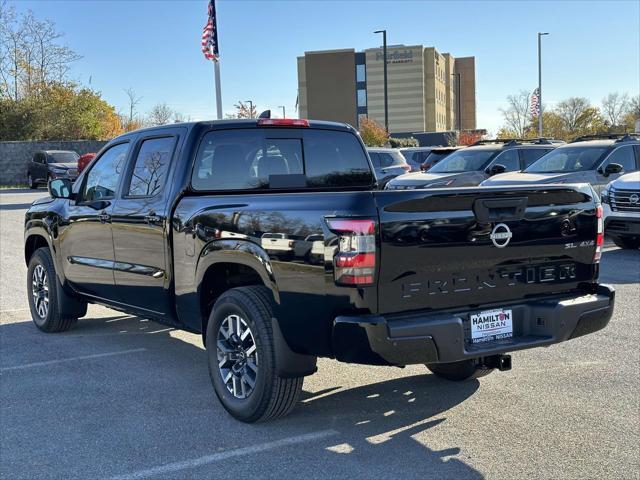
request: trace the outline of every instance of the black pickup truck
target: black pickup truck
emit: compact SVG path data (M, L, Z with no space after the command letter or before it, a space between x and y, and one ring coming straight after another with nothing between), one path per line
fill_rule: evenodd
M553 185L513 187L479 187L401 191L377 191L370 161L357 132L348 125L306 120L255 119L182 124L135 131L119 137L107 144L73 185L65 177L49 182L49 197L34 202L25 217L25 260L28 265L27 290L33 321L44 332L65 331L86 313L87 303L97 303L200 334L207 349L211 382L223 406L236 418L249 423L288 414L298 401L304 377L315 373L317 356L352 363L401 366L421 363L438 376L460 381L512 366L508 352L553 344L600 330L610 321L614 303L614 289L597 283L602 240L602 209L589 185Z

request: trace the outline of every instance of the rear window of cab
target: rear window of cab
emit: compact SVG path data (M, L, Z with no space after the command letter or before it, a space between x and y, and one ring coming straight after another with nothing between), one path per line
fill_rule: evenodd
M374 182L368 160L359 140L353 133L340 131L266 127L261 128L218 130L207 132L201 141L195 160L191 179L192 187L199 191L314 188L340 188L371 187Z

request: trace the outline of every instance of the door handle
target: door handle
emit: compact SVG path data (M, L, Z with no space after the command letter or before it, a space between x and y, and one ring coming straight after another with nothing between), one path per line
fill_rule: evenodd
M110 221L112 216L105 211L103 211L98 215L98 219L99 219L101 223L105 223Z
M146 222L150 224L154 224L162 222L162 218L155 213L154 211L150 211L149 214L144 217Z

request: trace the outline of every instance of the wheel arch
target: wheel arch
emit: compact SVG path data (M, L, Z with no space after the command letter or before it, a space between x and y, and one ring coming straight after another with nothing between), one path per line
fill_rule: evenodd
M234 239L209 242L202 250L197 263L195 279L202 327L203 342L205 337L207 324L211 308L219 296L229 289L242 286L259 285L267 287L270 291L276 304L280 304L280 296L269 257L263 249L252 242Z

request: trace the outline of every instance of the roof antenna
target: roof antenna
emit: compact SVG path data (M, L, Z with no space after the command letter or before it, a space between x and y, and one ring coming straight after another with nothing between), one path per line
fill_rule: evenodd
M265 110L257 117L259 118L263 118L270 119L271 117L271 110Z

